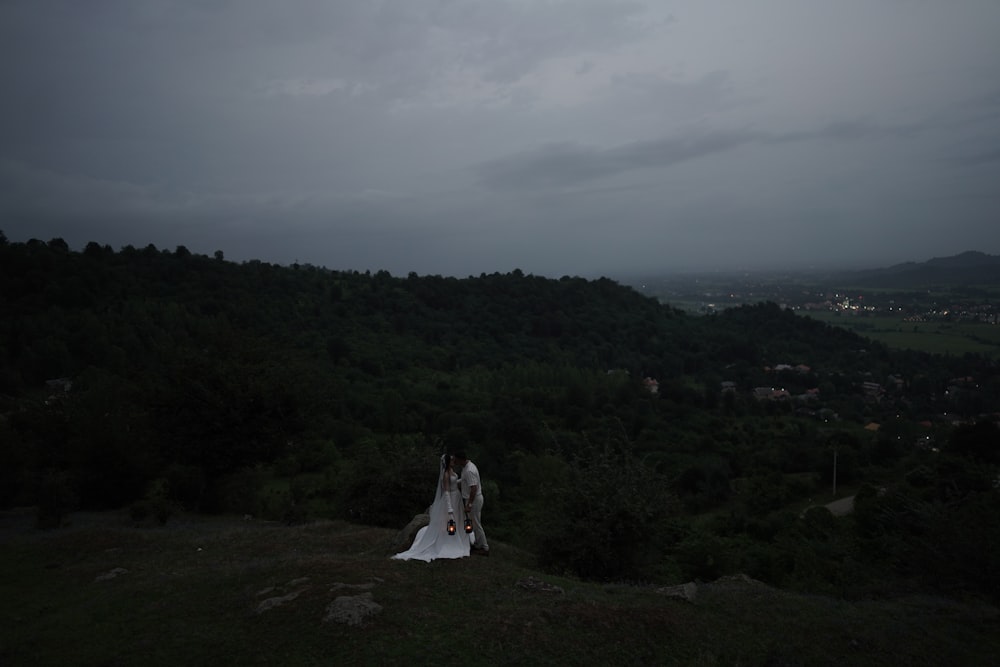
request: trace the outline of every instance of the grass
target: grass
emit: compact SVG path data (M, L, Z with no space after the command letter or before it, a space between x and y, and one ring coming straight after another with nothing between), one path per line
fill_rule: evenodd
M977 322L952 322L940 321L906 322L895 316L874 316L856 317L821 311L808 311L807 316L847 329L896 349L908 349L926 352L959 356L968 353L982 354L1000 360L1000 326Z
M1000 650L1000 617L996 608L979 602L915 596L862 602L788 593L739 577L701 585L694 603L665 596L652 587L595 584L539 573L530 554L493 540L493 556L426 563L389 560L390 530L326 521L297 526L219 518L182 517L161 528L135 528L120 514L78 515L67 529L36 531L24 511L0 514L0 588L5 604L0 615L0 665L372 665L466 663L497 665L898 665L990 665ZM327 607L337 596L359 594L340 585L367 585L381 611L359 627L324 621ZM533 591L518 585L530 576L563 588L562 594ZM298 591L298 597L258 614L262 600ZM117 567L128 571L113 578L97 580Z

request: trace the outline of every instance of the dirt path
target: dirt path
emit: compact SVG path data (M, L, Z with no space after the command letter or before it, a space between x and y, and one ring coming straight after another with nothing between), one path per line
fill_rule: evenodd
M854 495L831 502L824 506L835 516L843 516L852 512L854 508Z

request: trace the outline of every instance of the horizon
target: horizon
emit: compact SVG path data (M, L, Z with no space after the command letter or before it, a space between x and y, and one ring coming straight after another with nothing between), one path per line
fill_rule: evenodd
M821 266L800 266L793 265L761 267L756 269L735 267L719 268L697 268L686 270L665 268L642 271L618 271L614 273L566 274L557 275L528 271L516 266L503 270L482 271L465 275L458 275L435 272L425 273L410 271L405 274L400 274L381 267L349 268L304 262L279 263L261 257L231 258L224 248L203 251L181 243L173 247L160 247L152 243L141 244L127 243L117 247L92 239L76 247L61 237L13 239L0 227L0 233L10 244L26 244L36 241L48 244L53 241L64 241L71 252L82 253L91 242L103 247L109 247L116 254L130 247L139 252L152 244L158 252L174 253L181 246L194 255L210 257L221 251L225 262L240 264L259 262L290 268L294 265L309 266L322 270L367 273L387 272L393 277L402 278L412 273L421 276L438 276L458 278L471 278L495 273L504 274L520 271L525 274L554 279L567 276L584 278L590 280L606 277L616 280L630 281L668 277L729 277L740 275L810 274L815 273L876 271L911 264L916 266L937 260L948 259L971 254L1000 259L1000 255L978 250L965 250L952 255L906 260L876 265L846 264Z

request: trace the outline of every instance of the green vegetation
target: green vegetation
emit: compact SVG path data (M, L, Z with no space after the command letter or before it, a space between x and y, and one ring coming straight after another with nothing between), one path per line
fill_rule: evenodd
M31 539L11 541L4 593L35 596L44 607L13 619L26 638L0 648L19 659L49 641L51 628L30 619L79 606L70 626L90 617L112 638L130 630L149 641L157 617L176 618L184 646L163 655L179 659L206 646L200 623L214 609L234 633L217 650L239 654L241 637L269 637L275 647L299 646L230 614L266 583L341 571L315 540L371 531L383 540L428 506L441 450L467 449L484 475L486 529L508 555L486 590L496 595L498 643L523 656L542 635L564 645L554 655L606 655L585 642L570 646L580 624L612 634L655 618L627 643L622 663L672 659L647 636L682 631L672 624L675 603L641 592L649 587L746 575L781 590L789 619L812 607L879 601L875 616L923 595L966 601L930 604L965 614L974 600L996 605L1000 584L989 555L997 552L1000 368L989 356L900 350L766 302L693 317L608 279L544 278L516 272L465 278L333 271L316 267L227 262L187 252L88 245L77 253L58 240L11 243L0 236L0 509L33 508ZM283 552L259 579L219 558L204 572L163 542L192 517L247 516L268 527L261 544L304 539L300 552ZM74 548L84 555L89 582L103 552L124 540L140 552L163 550L163 561L137 560L159 576L129 602L117 597L90 603L66 581L62 604L56 583L23 583L20 575L45 562L72 569ZM440 609L413 627L388 614L367 640L391 661L444 626L444 609L445 566L413 571L438 576L403 583L375 549L356 544L336 553L405 588L389 594L412 613L421 597L404 586L417 585ZM772 641L778 632L741 615L762 613L748 607L702 609L689 619L694 635L717 638L722 614L769 638L761 644L739 629L747 648L697 650L693 638L680 653L696 664L781 664L785 648L811 665L815 636ZM548 614L519 616L511 581L533 571L571 590ZM124 512L135 527L95 535L72 530L82 512ZM182 585L206 586L201 611L169 603L173 561L192 577ZM838 496L857 490L853 515L831 515L835 452ZM216 536L231 554L247 553L246 528ZM305 664L328 649L312 643L295 657ZM921 634L926 624L900 629L889 624L881 630ZM791 592L824 596L822 604ZM500 613L519 620L503 627Z
M920 321L908 321L898 316L880 315L852 316L828 311L809 311L808 317L853 331L864 337L880 342L890 348L912 350L935 354L956 355L974 354L1000 360L1000 326L975 322L953 322L942 320Z

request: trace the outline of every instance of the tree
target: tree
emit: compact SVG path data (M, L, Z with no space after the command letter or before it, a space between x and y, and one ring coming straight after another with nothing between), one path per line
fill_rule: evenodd
M104 249L100 244L94 241L91 241L86 244L84 251L85 255L92 258L101 258L104 254Z
M551 510L542 522L537 551L541 564L551 570L565 570L582 577L595 580L647 579L653 576L667 546L663 541L669 533L664 526L675 512L676 502L666 490L665 480L627 453L610 448L579 457L573 463L567 484L549 489L545 506Z
M964 424L955 429L948 445L949 451L976 461L991 464L1000 464L1000 429L994 421L980 420L973 424Z
M48 245L51 249L63 252L69 252L69 247L65 240L61 238L54 238L49 241Z

